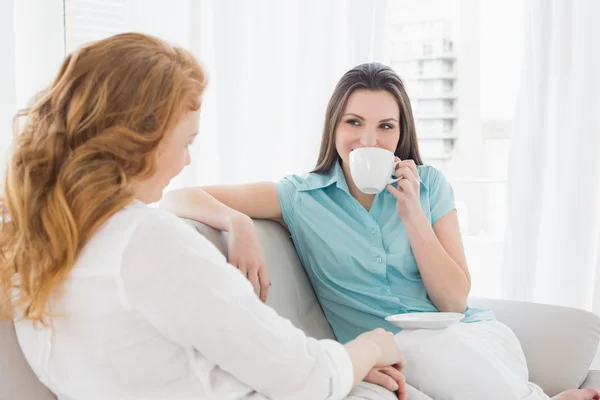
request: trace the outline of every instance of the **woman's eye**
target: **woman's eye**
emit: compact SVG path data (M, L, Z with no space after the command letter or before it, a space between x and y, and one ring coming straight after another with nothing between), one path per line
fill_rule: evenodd
M395 128L394 127L394 126L388 123L385 123L380 125L380 128L385 129L387 130Z
M360 124L360 122L359 121L355 119L350 119L352 120L348 120L347 123L354 126L359 126Z

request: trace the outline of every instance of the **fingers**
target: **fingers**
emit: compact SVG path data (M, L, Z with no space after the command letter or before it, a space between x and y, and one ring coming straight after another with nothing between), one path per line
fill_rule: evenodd
M398 387L397 392L399 400L407 400L407 395L406 380L404 376L401 372L403 368L403 364L396 364L390 367L382 368L380 371L385 374L390 376L396 383Z
M250 266L247 270L247 277L248 279L251 283L254 288L255 293L258 293L260 289L258 274L258 268L254 267L255 266Z
M402 178L411 182L413 182L417 180L417 179L413 171L407 166L403 166L398 168L395 172L395 176L398 178Z
M403 160L405 161L400 161L395 172L395 176L401 179L398 184L399 188L406 188L407 183L405 181L407 181L416 188L417 185L419 185L420 181L417 167L413 160ZM405 182L402 184L403 181Z
M398 399L401 400L407 400L408 397L406 380L405 379L404 375L402 375L402 379L399 381L397 381L399 387L398 390Z
M404 360L402 360L402 361L393 365L393 369L394 368L400 372L402 372L404 368Z
M369 373L365 379L365 381L381 386L391 391L395 391L399 390L399 386L397 382L393 378L377 369L372 369Z
M381 372L387 375L395 381L397 382L403 379L403 375L399 370L394 367L384 367L386 368L381 368L380 371Z
M397 352L397 362L390 367L393 368L400 372L402 372L404 365L405 362L404 357L400 350L399 350L397 346L396 345L395 349Z
M240 261L234 258L230 258L229 263L237 268L251 283L255 291L259 296L261 301L266 302L268 295L269 289L271 285L264 265L261 267L256 263L251 261L247 262Z
M259 269L258 273L258 277L260 285L260 300L264 302L266 302L267 299L270 286L270 282L267 275L266 268L265 269L264 267Z
M397 156L395 161L399 161L398 165L397 165L396 169L404 167L408 167L413 173L415 177L419 177L418 169L415 162L414 161L409 159L405 160L400 160Z
M403 160L400 165L409 167L412 172L413 172L414 176L418 178L419 176L418 170L416 165L414 161L412 160Z
M596 400L600 398L600 393L594 389L590 388L585 388L587 389L583 389L586 393L586 399L591 399Z
M413 191L413 183L410 181L406 179L403 179L398 182L398 189L403 192L406 193L412 193Z
M387 185L386 188L398 201L404 201L406 200L406 196L402 191L391 185ZM404 181L402 180L398 182L398 186L401 187L400 183Z
M406 381L404 375L395 367L386 367L382 368L371 370L365 379L365 381L381 386L393 392L397 392L399 400L407 400L407 394Z
M258 269L253 262L246 262L232 258L229 261L229 263L239 269L242 274L249 280L254 288L254 291L258 293L259 288Z
M230 258L229 263L238 269L243 275L247 277L248 273L248 268L247 264L242 262L239 260L235 258Z

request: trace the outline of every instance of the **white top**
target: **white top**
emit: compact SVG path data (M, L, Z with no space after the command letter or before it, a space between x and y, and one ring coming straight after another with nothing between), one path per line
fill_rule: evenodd
M246 278L226 261L223 255L205 238L172 214L136 201L110 218L94 235L80 255L68 280L53 295L48 304L52 317L48 328L36 328L27 320L16 321L17 336L26 358L41 381L62 400L131 399L342 399L350 392L353 381L353 367L345 348L336 341L311 339L258 299Z

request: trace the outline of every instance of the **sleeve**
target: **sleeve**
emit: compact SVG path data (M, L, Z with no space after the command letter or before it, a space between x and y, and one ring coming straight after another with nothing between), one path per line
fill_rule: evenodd
M432 225L449 212L455 209L454 191L451 185L440 171L432 168L430 172L430 185L429 183L430 195L431 215Z
M297 197L297 188L295 182L294 176L288 176L275 183L276 188L284 221L289 228L293 231L295 216L295 204Z
M341 399L346 397L353 385L353 367L350 357L342 345L334 341L309 338L303 332L258 299L247 279L236 269L227 263L221 254L209 241L172 215L160 215L147 218L137 227L123 254L123 262L120 275L127 300L133 309L138 311L162 334L182 346L194 349L216 365L253 389L271 398L304 399Z

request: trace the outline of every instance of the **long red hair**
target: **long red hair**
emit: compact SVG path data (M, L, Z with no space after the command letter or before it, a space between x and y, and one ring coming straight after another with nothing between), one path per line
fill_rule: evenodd
M15 118L15 134L0 200L0 319L13 318L17 309L23 312L25 318L38 322L44 322L47 301L51 293L68 275L79 253L96 229L115 213L133 200L132 180L150 177L155 171L156 150L163 137L174 128L185 112L198 109L206 83L203 69L189 52L148 35L129 33L115 36L84 46L66 57L53 83L38 95L32 106L18 113Z

